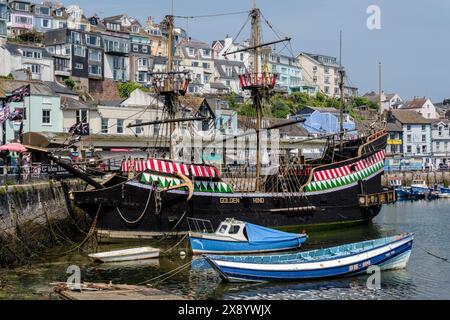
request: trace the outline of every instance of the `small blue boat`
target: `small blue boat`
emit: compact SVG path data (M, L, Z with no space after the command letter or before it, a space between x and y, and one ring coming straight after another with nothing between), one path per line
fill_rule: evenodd
M228 282L256 282L279 281L288 281L325 278L354 275L364 273L371 265L377 265L383 270L406 268L412 249L414 234L405 234L403 235L368 241L344 245L326 249L322 249L292 254L257 256L204 256L209 264L218 272L222 279Z
M440 191L442 194L450 194L450 188L442 187L441 186Z
M307 235L303 234L299 234L289 233L268 228L232 219L228 219L221 223L219 227L215 233L198 233L190 232L189 236L193 254L207 254L205 253L219 254L258 253L272 252L297 249L308 239Z
M411 186L411 192L413 196L422 196L424 197L428 195L431 190L428 186L425 181L421 179L416 179L418 180L414 180Z

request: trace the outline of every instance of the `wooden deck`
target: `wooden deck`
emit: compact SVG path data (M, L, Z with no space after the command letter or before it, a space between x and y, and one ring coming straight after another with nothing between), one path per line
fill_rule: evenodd
M117 285L98 283L84 283L80 285L81 290L71 290L66 283L53 283L54 288L54 292L58 294L59 298L65 300L113 300L145 300L149 301L168 300L188 300L187 298L175 295L153 288L144 286L122 285Z

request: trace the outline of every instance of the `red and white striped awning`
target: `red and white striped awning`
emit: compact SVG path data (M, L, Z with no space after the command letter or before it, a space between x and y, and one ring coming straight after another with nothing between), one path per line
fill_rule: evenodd
M215 166L199 165L189 165L177 163L173 162L154 159L149 159L147 160L124 160L122 163L122 172L127 172L131 171L140 172L144 172L148 170L171 174L177 172L187 176L191 175L195 177L214 178L220 176L220 172Z
M385 152L386 151L382 150L373 155L372 155L353 164L350 164L345 166L332 169L322 170L314 172L314 176L315 180L313 181L322 181L339 178L352 174L351 166L355 166L356 172L361 171L385 159Z

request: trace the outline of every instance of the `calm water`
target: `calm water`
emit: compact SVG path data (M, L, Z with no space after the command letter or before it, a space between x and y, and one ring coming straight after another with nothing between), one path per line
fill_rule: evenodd
M310 233L310 241L304 248L309 249L387 236L404 232L416 232L416 240L409 265L406 270L382 272L382 290L370 290L366 288L366 276L323 281L288 283L230 285L221 283L219 277L202 260L195 259L189 269L158 285L159 288L198 299L421 299L450 299L450 263L436 258L425 252L450 259L450 200L439 200L432 202L425 201L417 202L402 202L395 205L385 207L372 226L360 226L345 230ZM158 261L147 261L136 263L106 264L95 264L80 255L62 257L46 264L40 264L8 271L0 270L0 299L43 299L54 298L50 293L49 282L66 281L66 270L69 265L79 265L82 270L82 281L89 281L137 284L165 273L189 262L190 258L182 259L178 256L162 258ZM105 246L100 249L114 249L119 246ZM163 247L170 247L174 243L163 243Z

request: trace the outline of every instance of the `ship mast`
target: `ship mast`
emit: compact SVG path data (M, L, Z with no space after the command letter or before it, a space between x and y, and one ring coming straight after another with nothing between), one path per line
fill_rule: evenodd
M256 128L255 126L256 134L256 180L255 187L256 191L261 191L261 140L260 134L262 126L262 117L261 98L260 91L256 89L257 90L252 90L252 95L254 106L256 110ZM254 83L258 82L259 73L259 69L260 37L260 12L256 5L256 0L253 0L253 9L251 13L252 21L252 44L254 49L253 56L253 71Z

